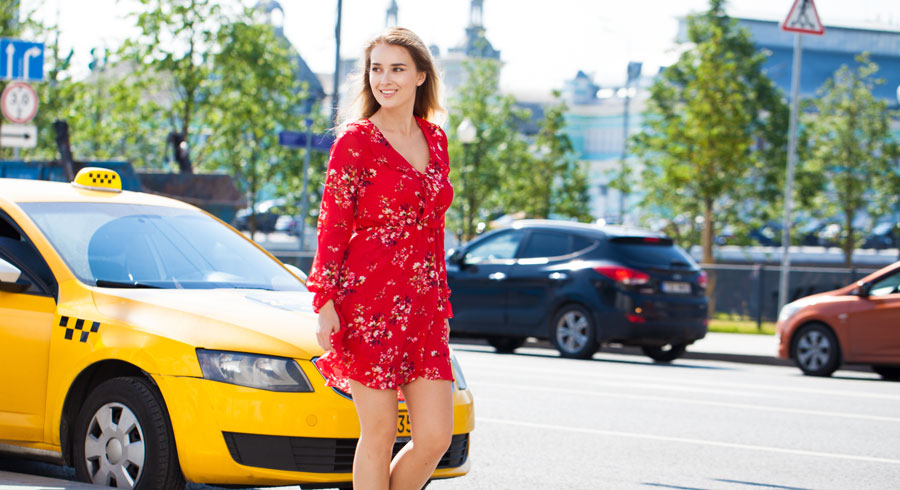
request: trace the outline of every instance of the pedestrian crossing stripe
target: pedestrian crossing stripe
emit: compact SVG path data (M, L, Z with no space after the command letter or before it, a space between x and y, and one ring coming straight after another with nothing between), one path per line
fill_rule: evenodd
M74 340L76 331L79 332L78 340L83 343L87 342L90 333L98 333L100 326L100 322L92 321L88 327L87 321L83 319L71 318L67 316L60 316L59 326L65 328L64 338L67 340Z

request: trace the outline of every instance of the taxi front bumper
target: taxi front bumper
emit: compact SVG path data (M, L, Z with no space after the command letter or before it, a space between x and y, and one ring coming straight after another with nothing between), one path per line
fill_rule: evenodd
M172 424L181 468L187 481L217 484L277 485L351 482L352 458L359 432L358 419L353 402L326 386L323 378L310 361L298 361L314 389L312 393L278 393L196 378L158 375L153 376L165 400ZM468 458L469 434L474 428L474 409L470 392L455 390L453 442L432 478L448 478L467 474L470 464ZM398 437L397 451L406 442Z

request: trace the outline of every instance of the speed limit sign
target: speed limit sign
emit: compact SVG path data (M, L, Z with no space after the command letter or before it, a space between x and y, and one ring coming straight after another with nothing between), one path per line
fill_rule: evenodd
M17 124L25 124L32 120L36 114L38 107L38 97L35 90L30 84L23 82L11 82L6 87L0 96L0 108L4 117L11 122Z

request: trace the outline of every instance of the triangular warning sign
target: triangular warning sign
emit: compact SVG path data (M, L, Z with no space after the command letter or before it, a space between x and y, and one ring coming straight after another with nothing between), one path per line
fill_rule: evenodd
M800 33L822 35L825 31L824 26L820 20L815 6L813 0L795 0L791 9L787 17L781 26L782 30Z

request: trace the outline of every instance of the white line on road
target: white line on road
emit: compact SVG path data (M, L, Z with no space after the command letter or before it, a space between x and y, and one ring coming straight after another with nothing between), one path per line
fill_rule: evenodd
M753 410L796 414L854 419L896 423L900 423L900 418L839 412L831 412L768 406L753 404L733 403L648 395L640 395L603 392L594 392L585 390L538 387L527 385L473 381L469 380L472 387L487 386L506 388L515 390L545 392L563 394L569 394L581 396L587 395L608 398L618 398L667 402L671 402L732 408L744 410Z
M787 392L793 394L800 393L836 396L843 398L849 397L894 400L900 400L900 395L892 394L821 389L792 386L781 386L754 384L744 384L740 383L691 380L679 380L678 383L691 384L701 386L736 388L748 388L772 391ZM465 369L471 367L476 369L482 367L492 372L504 371L514 373L530 372L545 374L557 374L564 377L595 378L609 378L618 380L630 379L659 382L660 377L614 374L607 374L585 371L582 366L579 370L549 369L521 366L512 367L500 366L495 363L481 363L465 360L462 364ZM804 377L805 381L815 382L829 381L825 379L811 379ZM648 367L653 365L648 363Z
M891 464L900 464L900 460L847 454L818 452L774 447L722 442L688 438L664 436L597 429L579 428L556 425L478 417L476 422L483 423L491 423L523 427L597 435L632 438L720 447L808 456Z

